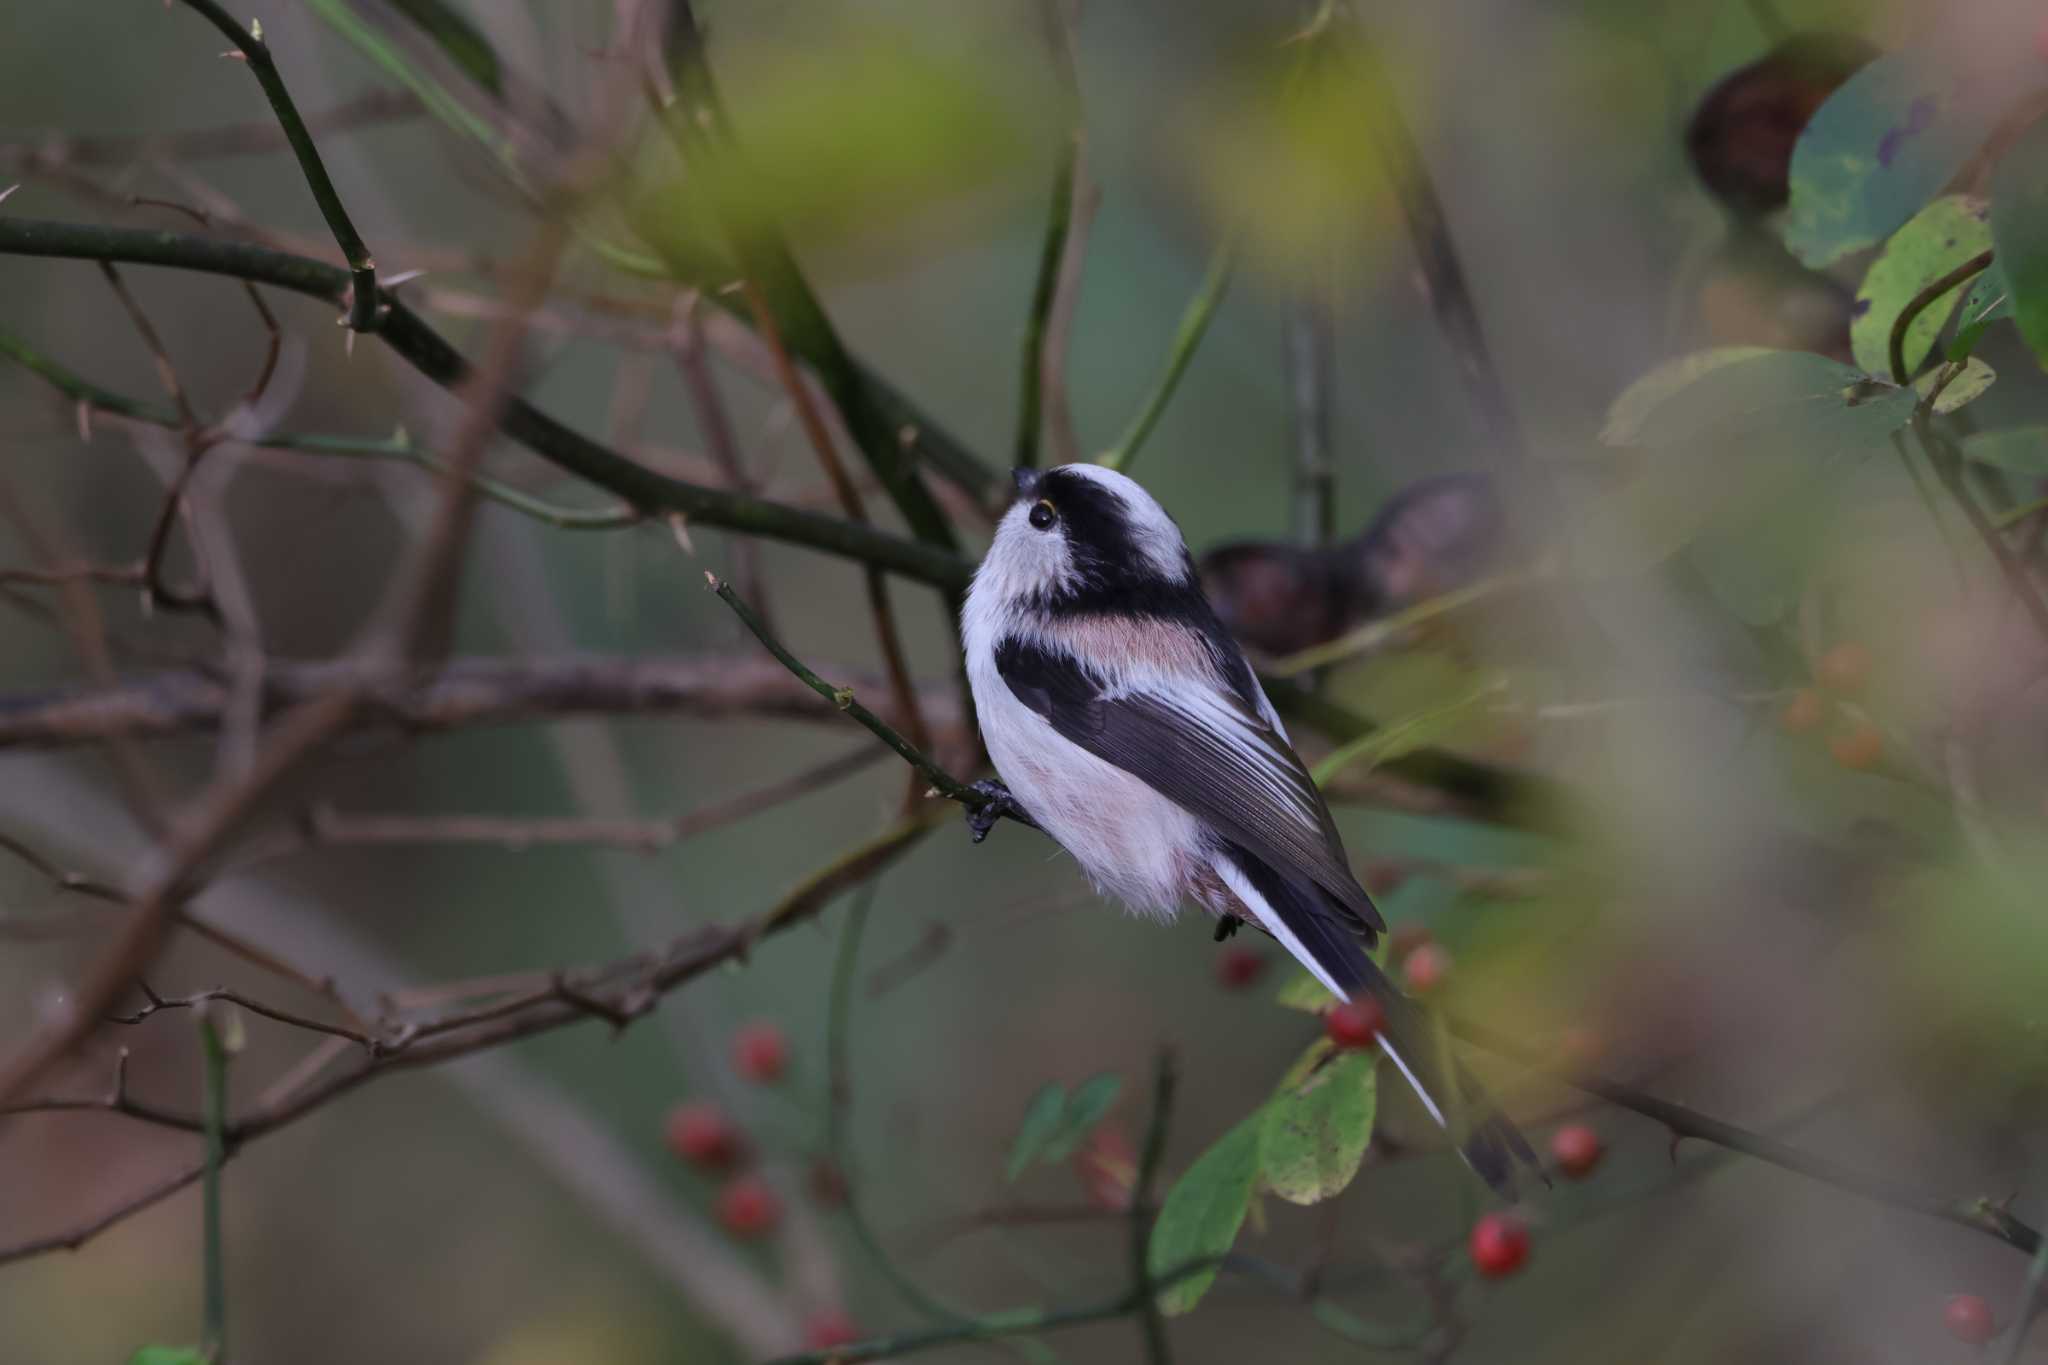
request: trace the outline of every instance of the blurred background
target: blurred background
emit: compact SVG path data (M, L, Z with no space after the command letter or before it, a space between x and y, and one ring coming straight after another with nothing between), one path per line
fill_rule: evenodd
M1939 5L1453 1L1346 13L1385 65L1298 75L1313 7L1266 3L701 0L710 65L759 179L712 195L779 223L849 349L994 470L1013 463L1023 337L1070 109L1085 131L1080 201L1092 212L1065 356L1064 401L1081 458L1113 447L1145 401L1226 242L1235 268L1180 384L1132 467L1203 551L1241 541L1301 543L1299 345L1324 331L1332 538L1347 544L1418 479L1484 474L1445 493L1453 543L1413 536L1457 565L1338 614L1355 625L1499 570L1509 584L1306 672L1323 697L1393 736L1343 769L1338 823L1389 920L1440 945L1449 1008L1523 1045L1944 1197L2044 1213L2043 646L1978 545L1881 438L1842 465L1842 506L1789 532L1809 551L1798 586L1771 609L1733 610L1691 560L1589 578L1553 570L1617 474L1599 434L1616 396L1660 361L1707 345L1756 344L1843 355L1857 269L1812 276L1707 194L1686 155L1687 125L1718 81L1796 33L1858 34L1878 49L1927 42ZM1271 947L1126 919L1036 832L1005 824L978 848L950 818L878 876L847 999L845 1131L831 1147L828 1010L836 944L856 892L616 1032L593 1020L441 1067L396 1072L250 1144L226 1169L227 1268L236 1360L740 1362L1015 1305L1096 1303L1126 1285L1128 1176L1162 1045L1180 1059L1161 1187L1258 1105L1321 1026L1272 999L1295 972ZM2005 1317L2028 1261L1996 1241L1709 1148L1476 1051L1475 1063L1540 1143L1559 1122L1591 1124L1608 1150L1596 1176L1528 1195L1529 1267L1477 1284L1461 1250L1483 1194L1391 1083L1361 1176L1313 1208L1264 1199L1237 1248L1317 1284L1230 1273L1168 1334L1181 1360L1914 1361L1970 1358L1942 1322L1950 1293L1982 1294ZM707 923L741 923L895 820L907 775L890 756L645 852L539 837L371 839L373 817L666 821L872 746L839 716L666 711L424 732L370 723L272 795L192 903L218 925L325 976L366 1018L434 984L603 963ZM487 139L405 96L377 41L457 85L461 73L390 5L285 0L259 20L300 108L359 112L317 143L387 283L473 358L578 129L620 124L628 175L591 194L525 345L522 392L558 418L680 478L731 482L692 390L675 284L621 266L689 258L703 204L640 108L629 4L467 0L504 92ZM338 260L291 156L175 142L182 131L270 125L260 91L185 7L24 2L0 57L0 213L247 237ZM561 528L486 501L466 551L448 651L517 662L600 656L759 669L760 650L702 580L730 575L828 680L880 674L862 577L848 561L704 527ZM191 486L199 527L230 547L261 653L284 662L343 655L432 513L440 483L414 466L226 442ZM5 1031L24 1039L104 942L117 910L54 885L49 869L127 885L150 849L106 745L15 741L0 750L0 833L48 860L0 859ZM80 413L41 376L0 363L1 566L136 560L181 459L175 432ZM188 1190L66 1252L0 1264L0 1359L83 1363L197 1335L200 1206ZM458 429L460 406L321 303L266 290L284 340L261 409L272 429L439 445ZM59 1112L0 1123L0 1241L74 1230L194 1159L198 1140L109 1113ZM93 263L0 256L0 331L107 390L161 402L152 354ZM1504 449L1430 303L1370 125L1391 96L1434 179L1529 457ZM229 412L265 361L266 330L232 281L132 266L121 274L203 416ZM699 342L749 488L837 513L796 412L743 326L706 304ZM190 1018L172 1011L97 1033L39 1092L103 1095L118 1047L136 1098L195 1112L202 1066ZM114 674L147 678L220 660L223 631L119 582L91 584ZM96 686L58 590L7 578L0 672L13 699ZM1125 1078L1083 1150L1005 1180L1013 1134L1043 1085ZM315 1015L330 1004L187 932L147 977L164 996L226 984ZM903 579L891 588L913 676L949 700L959 661L943 595ZM1966 416L1981 431L2048 421L2040 369L2010 330L1981 344L2000 381ZM322 1040L251 1016L233 1094L257 1102ZM485 468L531 498L586 511L615 501L503 440ZM189 732L142 745L173 809L215 771L217 737ZM1137 1327L1122 1318L1044 1338L1067 1362L1139 1360ZM742 1177L719 1171L676 1108L713 1105L749 1153ZM955 487L930 477L972 557L989 523ZM1299 581L1280 571L1246 621L1298 610ZM165 563L178 582L200 573L181 530ZM1002 1348L956 1344L924 1358L978 1360ZM1334 739L1295 721L1312 763ZM872 480L869 513L902 529Z

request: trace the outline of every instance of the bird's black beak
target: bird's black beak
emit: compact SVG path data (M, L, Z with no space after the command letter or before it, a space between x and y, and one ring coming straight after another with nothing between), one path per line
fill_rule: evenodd
M1032 498L1036 493L1041 475L1038 469L1026 466L1013 468L1011 475L1017 498L1021 500Z

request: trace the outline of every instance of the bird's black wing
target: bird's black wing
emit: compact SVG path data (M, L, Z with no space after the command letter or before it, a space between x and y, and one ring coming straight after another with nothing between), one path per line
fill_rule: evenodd
M1111 689L1067 653L1012 636L997 649L997 669L1015 696L1067 739L1138 778L1203 821L1222 838L1286 878L1311 884L1326 894L1330 910L1369 945L1386 924L1350 871L1341 839L1318 789L1285 738L1235 691L1220 685L1157 683Z

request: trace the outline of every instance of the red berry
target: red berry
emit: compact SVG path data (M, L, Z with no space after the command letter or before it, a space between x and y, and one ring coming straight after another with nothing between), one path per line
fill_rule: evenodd
M1829 739L1829 751L1838 764L1853 771L1868 771L1878 766L1884 755L1884 736L1876 727L1867 723L1860 723L1853 728Z
M1944 1323L1948 1331L1959 1340L1975 1345L1982 1345L1998 1334L1992 1308L1984 1298L1973 1294L1954 1294L1948 1298L1944 1311Z
M1500 1278L1513 1274L1525 1263L1529 1252L1529 1236L1526 1226L1520 1219L1509 1213L1490 1213L1481 1217L1473 1226L1469 1241L1469 1251L1475 1267L1481 1275L1490 1278Z
M716 1201L716 1215L722 1226L735 1237L749 1239L761 1236L773 1229L781 1217L780 1199L763 1180L754 1176L740 1176L730 1181L719 1191Z
M768 1021L758 1021L744 1026L734 1034L732 1046L733 1064L740 1077L762 1083L772 1083L780 1079L787 1069L789 1054L787 1038L780 1026Z
M1087 1192L1090 1202L1105 1211L1120 1212L1128 1210L1132 1202L1137 1170L1136 1152L1126 1134L1113 1124L1101 1124L1091 1131L1074 1155L1073 1167Z
M1452 961L1447 951L1439 944L1432 942L1418 946L1408 957L1403 970L1404 981L1411 994L1426 995L1440 985L1449 972Z
M1581 1179L1590 1174L1604 1156L1604 1148L1600 1136L1593 1128L1583 1125L1568 1125L1558 1129L1551 1137L1550 1149L1554 1162L1561 1173L1574 1180Z
M739 1133L719 1107L708 1102L678 1104L670 1111L665 1124L665 1139L671 1151L686 1161L709 1170L724 1170L736 1164L741 1154L743 1143Z
M1225 949L1215 962L1218 983L1227 989L1242 989L1254 983L1264 972L1268 959L1256 950L1233 946Z
M809 1350L826 1350L851 1344L861 1338L859 1328L843 1310L829 1309L810 1317L805 1330L805 1345Z
M1365 1049L1373 1045L1384 1023L1384 1015L1379 1005L1369 1000L1346 1001L1331 1008L1325 1016L1326 1035L1338 1049Z
M1808 688L1797 691L1781 712L1779 718L1782 729L1790 734L1800 734L1808 732L1819 726L1825 716L1825 702L1817 690Z
M1841 695L1851 696L1861 691L1868 679L1872 663L1870 652L1865 646L1852 642L1844 642L1831 648L1821 657L1816 668L1816 677L1823 686Z

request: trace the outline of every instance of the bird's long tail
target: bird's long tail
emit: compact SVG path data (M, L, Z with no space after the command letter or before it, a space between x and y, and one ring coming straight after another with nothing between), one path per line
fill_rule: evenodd
M1457 1061L1439 1024L1396 988L1380 968L1361 952L1364 967L1355 994L1376 1004L1384 1015L1378 1045L1407 1081L1433 1119L1451 1135L1466 1163L1497 1192L1513 1198L1518 1170L1523 1164L1541 1173L1540 1160L1513 1122L1501 1111L1470 1071Z

